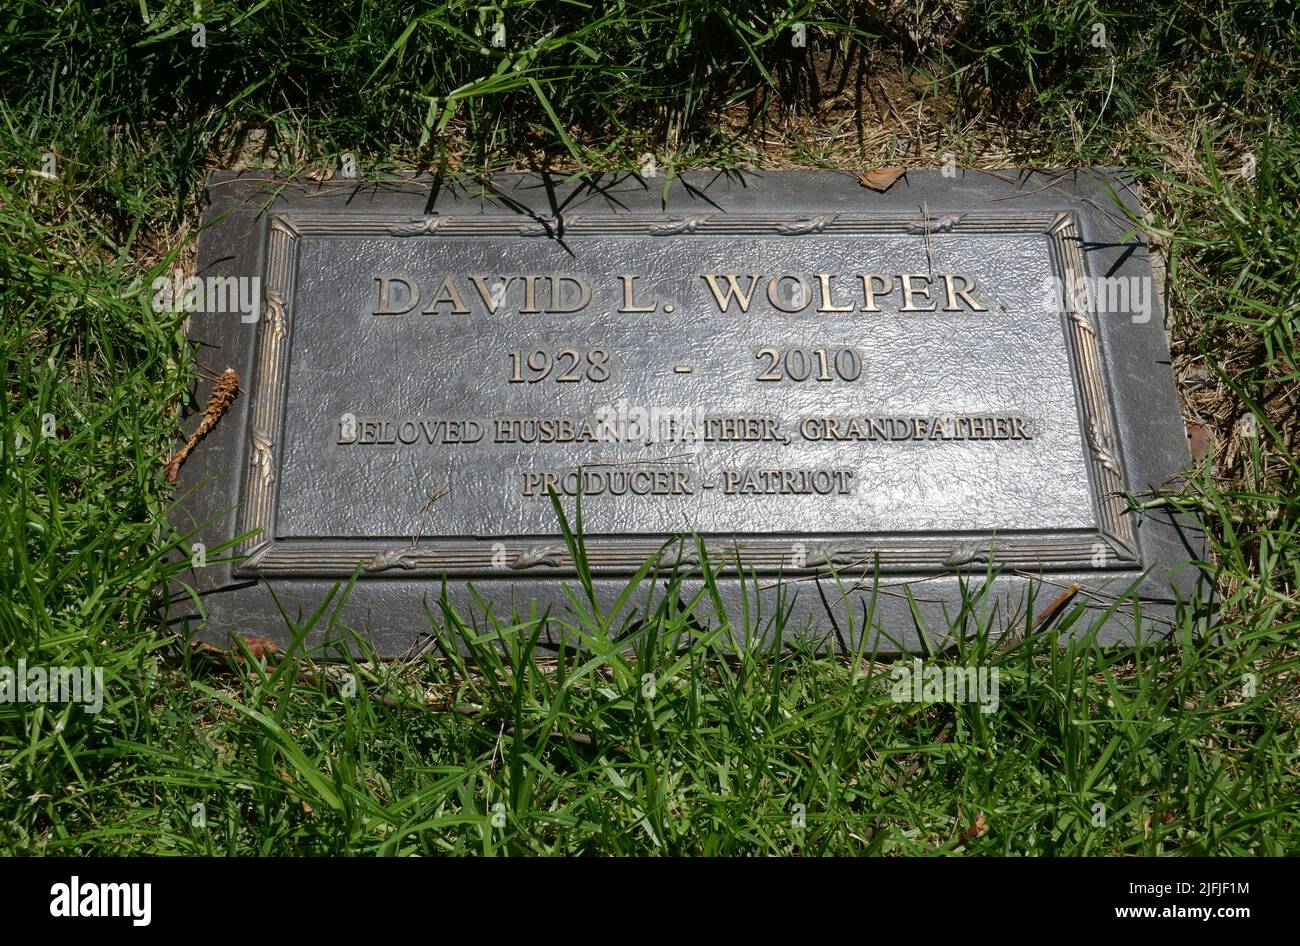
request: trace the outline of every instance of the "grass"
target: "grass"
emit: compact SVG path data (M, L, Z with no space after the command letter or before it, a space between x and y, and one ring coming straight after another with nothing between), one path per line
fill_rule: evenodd
M1128 4L974 2L913 4L505 3L506 50L485 43L476 6L436 3L412 19L405 5L205 4L69 4L60 10L21 0L6 9L0 65L0 293L4 396L0 408L0 663L103 667L105 708L0 702L0 851L14 853L1284 854L1297 841L1300 587L1296 339L1300 254L1300 47L1294 10L1263 2ZM473 176L509 167L629 169L652 153L667 186L677 169L700 166L939 166L950 150L966 165L1124 164L1137 169L1151 215L1146 236L1166 254L1175 366L1186 414L1215 440L1181 492L1155 499L1197 515L1211 539L1205 569L1221 591L1219 636L1188 614L1171 645L1108 649L1057 640L1085 618L1070 610L1045 633L994 611L974 592L961 619L978 631L972 643L928 661L998 669L1001 705L894 703L888 664L865 654L829 656L797 638L769 650L728 646L747 618L681 592L685 572L671 576L644 615L594 613L581 596L549 621L576 644L562 659L534 655L539 622L444 612L431 625L473 643L469 661L447 651L405 665L247 652L227 661L193 655L156 617L172 544L161 464L176 442L177 408L198 365L176 316L153 313L142 285L192 256L200 184L207 166L269 166L285 172L322 171L352 153L364 175L419 168ZM329 621L344 588L298 632ZM806 52L788 44L797 22L809 24ZM207 46L193 46L191 22L205 24Z

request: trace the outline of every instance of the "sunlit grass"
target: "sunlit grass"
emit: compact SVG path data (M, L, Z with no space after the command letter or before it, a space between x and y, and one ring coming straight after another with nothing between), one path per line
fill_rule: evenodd
M193 4L11 5L0 32L0 291L4 397L0 404L0 663L103 667L108 689L104 710L0 701L0 851L62 853L842 853L1283 854L1296 846L1300 506L1296 486L1296 357L1300 160L1296 14L1268 3L1132 5L972 3L963 23L917 31L845 4L506 4L506 48L492 49L476 6L448 3L414 15L402 4L313 6L202 4L207 46L192 45ZM629 170L654 153L666 187L680 167L865 161L852 131L877 91L881 61L922 65L934 96L954 99L952 139L917 142L917 162L934 162L944 146L976 155L993 140L1032 163L1125 163L1135 168L1153 214L1145 235L1167 253L1176 368L1192 410L1219 438L1216 452L1167 503L1181 506L1206 526L1222 606L1217 626L1187 613L1169 644L1097 649L1078 609L1014 644L977 590L964 613L971 640L927 662L997 668L1000 705L894 703L889 663L868 654L832 654L778 626L778 644L744 647L746 615L724 610L709 590L720 561L635 576L658 589L643 609L601 610L578 579L564 613L508 616L435 607L428 617L441 645L414 663L384 664L340 650L223 660L192 654L157 617L173 542L162 463L175 442L178 408L195 372L222 370L186 344L178 316L153 312L145 286L192 253L203 172L211 163L322 171L352 153L364 174L421 169L470 175L511 166ZM332 625L346 582L316 615L284 617L298 639ZM575 508L556 509L576 559L584 562ZM1153 113L1193 130L1186 140L1162 140ZM887 103L879 110L892 138L914 134ZM809 54L791 51L794 24L808 23ZM571 642L559 656L535 648L543 634ZM838 85L849 108L822 114Z

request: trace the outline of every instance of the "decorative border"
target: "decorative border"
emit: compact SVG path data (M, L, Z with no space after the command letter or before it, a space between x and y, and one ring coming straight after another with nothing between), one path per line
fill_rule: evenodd
M275 214L270 219L265 281L266 317L260 326L240 533L256 533L236 549L245 558L236 568L237 576L346 578L360 568L364 574L440 575L449 571L466 577L538 570L573 570L564 544L548 538L423 539L415 543L266 539L275 522L277 446L281 442L293 295L300 235L395 237L547 237L631 235L648 237L833 235L1042 232L1050 237L1052 263L1067 289L1062 320L1089 457L1090 480L1099 529L1064 532L940 533L918 536L885 535L849 538L842 534L749 534L743 542L706 539L706 552L717 562L735 562L758 571L815 572L828 567L878 569L883 572L937 572L986 569L989 565L1042 570L1097 569L1099 543L1104 549L1103 568L1134 568L1139 564L1132 521L1125 513L1124 485L1096 327L1089 314L1072 304L1085 275L1076 216L1071 212L971 212L933 217L903 213L778 216L718 213L680 216L610 215L546 217L429 215L401 220L385 214ZM696 548L666 536L657 540L615 536L589 536L585 542L591 567L610 573L633 571L655 556L665 565L698 563Z
M1073 302L1079 298L1085 274L1080 248L1081 238L1074 213L1061 213L1048 230L1054 259L1064 278L1066 309L1065 313L1068 347L1074 366L1073 375L1081 407L1081 425L1088 442L1094 491L1101 534L1122 543L1134 559L1136 542L1131 519L1125 515L1127 507L1124 483L1115 436L1115 429L1101 359L1096 325L1090 314L1079 309Z

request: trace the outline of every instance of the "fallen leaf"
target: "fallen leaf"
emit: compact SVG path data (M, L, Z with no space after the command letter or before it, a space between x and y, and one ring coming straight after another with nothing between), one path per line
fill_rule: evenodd
M269 638L253 635L247 635L242 638L252 657L259 659L270 657L279 652L278 647Z
M905 172L904 168L894 167L885 167L872 170L859 175L858 180L861 185L882 193L889 189Z
M983 812L978 812L970 827L963 831L960 837L960 842L965 843L984 836L988 831L988 824L986 816Z
M1211 454L1213 448L1214 438L1212 431L1205 425L1195 422L1187 423L1187 429L1189 444L1189 449L1193 459L1199 462L1203 460Z
M198 443L216 424L226 412L237 395L239 388L239 375L232 369L227 368L219 377L214 385L200 422L186 444L171 457L164 466L166 479L170 482L175 482L181 466Z

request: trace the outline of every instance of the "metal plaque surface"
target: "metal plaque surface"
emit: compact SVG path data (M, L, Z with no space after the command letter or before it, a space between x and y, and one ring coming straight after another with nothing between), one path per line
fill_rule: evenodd
M1175 601L1195 596L1188 560L1202 553L1185 522L1134 511L1132 499L1167 484L1189 463L1150 266L1129 225L1136 205L1120 175L1089 171L1052 175L912 172L883 195L836 171L686 175L670 189L630 177L564 184L526 174L456 187L440 181L302 183L214 174L190 325L203 366L240 372L241 396L183 468L174 525L211 553L174 592L171 615L216 644L247 633L289 640L281 609L306 617L342 582L343 602L313 640L359 633L388 657L419 650L442 621L441 606L492 610L500 618L567 609L579 576L552 500L574 521L579 504L592 589L611 603L648 559L657 565L633 598L699 586L700 551L721 574L722 604L751 635L810 633L890 652L946 639L973 587L1009 630L1074 584L1090 609L1115 609L1102 640L1168 630Z

